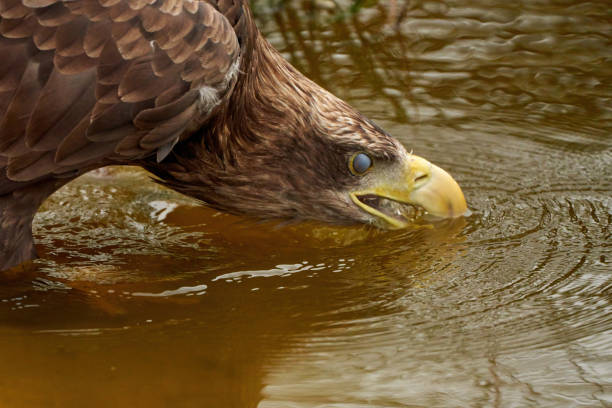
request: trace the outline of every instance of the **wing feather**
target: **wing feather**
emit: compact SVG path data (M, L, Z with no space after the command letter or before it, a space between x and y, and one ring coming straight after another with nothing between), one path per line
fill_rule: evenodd
M89 22L85 17L78 17L58 27L56 34L56 55L60 55L66 57L77 56L85 53L83 46L84 40L84 36L86 33Z
M13 19L19 19L24 17L29 13L29 9L22 4L20 0L5 0L0 3L0 16L4 18Z
M34 12L36 16L38 22L41 26L46 27L57 27L62 25L67 24L74 20L74 15L71 14L70 10L65 7L62 3L56 3L47 7L35 9Z
M176 99L171 102L162 104L153 108L147 109L142 111L134 118L134 122L139 129L154 129L164 122L172 120L190 107L198 102L199 94L199 90L192 90L185 93L178 99ZM163 95L165 99L170 99L165 95Z
M170 118L164 121L149 132L145 136L141 138L140 143L141 148L148 150L156 149L179 137L186 127L189 122L189 117L192 116L196 113L197 107L195 102L186 109L182 111L177 115Z
M111 23L107 21L101 22L94 22L88 25L86 33L83 42L83 48L88 56L91 58L98 58L101 54L108 37L111 32Z
M57 2L57 0L22 0L23 5L29 8L40 8L48 6L53 4Z
M96 61L90 58L84 54L76 55L78 56L67 57L56 54L54 58L54 64L62 73L67 74L77 74L96 66Z
M53 176L69 176L80 170L110 163L130 163L156 154L159 160L167 155L178 140L189 136L206 118L231 89L235 80L241 47L233 26L236 14L244 5L242 0L219 1L171 0L0 0L0 102L0 171L4 167L9 178L17 182ZM232 23L221 13L230 9Z
M57 28L53 27L41 27L33 34L33 40L34 44L38 49L43 51L52 50L56 48L56 36Z
M83 116L88 114L95 104L94 83L95 72L91 70L86 70L77 74L67 75L55 69L51 74L43 89L39 93L37 103L29 119L25 137L26 145L34 150L49 150L55 148L61 141L80 121ZM54 134L50 141L49 133Z
M4 38L17 39L22 38L31 37L34 31L38 24L35 17L31 15L29 15L21 19L7 19L3 18L0 22L0 33Z
M132 19L138 15L140 9L136 8L132 8L128 2L122 2L110 8L109 16L112 21L119 22L126 22Z
M38 77L38 64L34 61L30 60L22 75L19 85L11 100L0 124L0 135L2 135L0 142L0 153L10 156L7 151L16 141L20 140L25 142L25 132L29 118L34 108L38 95L42 89L42 84Z
M0 41L0 49L7 52L3 53L4 64L0 64L0 92L12 92L18 87L24 71L27 65L30 57L31 51L27 44L22 42L5 42L3 45ZM6 107L12 98L12 93L10 98L8 95L2 98L6 109ZM3 109L1 112L6 112Z
M90 123L89 118L85 117L62 141L56 151L54 160L59 165L63 167L74 166L109 154L112 153L112 144L103 142L99 143L91 141L86 134Z
M57 166L55 164L52 152L47 152L29 151L19 156L9 158L7 169L7 176L14 181L27 181L36 179L52 173Z

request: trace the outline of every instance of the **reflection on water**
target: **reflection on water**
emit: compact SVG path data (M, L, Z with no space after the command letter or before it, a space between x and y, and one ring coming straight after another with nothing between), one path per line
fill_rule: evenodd
M0 277L0 407L63 406L351 407L448 406L609 406L612 402L612 281L610 258L612 210L612 88L612 25L607 3L570 1L507 2L497 1L411 2L399 1L365 7L341 20L321 2L258 8L258 21L268 37L301 70L366 113L419 154L448 169L463 187L474 215L428 229L387 232L311 224L283 226L259 224L202 208L185 198L146 182L144 174L132 170L88 175L55 194L36 217L36 233L44 259L25 267L21 274Z

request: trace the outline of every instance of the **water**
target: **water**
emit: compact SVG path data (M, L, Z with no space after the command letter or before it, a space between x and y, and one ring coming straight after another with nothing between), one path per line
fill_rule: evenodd
M463 188L473 215L435 228L385 232L311 224L284 226L257 223L218 213L146 181L147 175L131 168L87 175L54 194L37 216L35 231L43 259L25 267L20 275L4 274L0 279L0 407L158 406L197 407L539 407L612 407L612 272L611 263L612 181L612 15L607 2L548 1L505 2L499 1L407 2L399 1L365 7L343 19L324 1L274 7L257 2L258 22L270 40L303 72L359 108L420 155L449 170Z

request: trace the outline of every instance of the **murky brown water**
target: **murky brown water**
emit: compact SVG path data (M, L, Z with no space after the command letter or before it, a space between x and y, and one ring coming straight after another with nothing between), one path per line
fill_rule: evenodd
M270 39L301 70L372 117L417 153L448 169L464 188L473 216L431 229L385 232L311 225L285 226L261 225L213 212L147 181L144 174L133 170L85 176L53 196L36 218L36 232L43 257L19 276L0 277L0 407L105 407L109 406L196 407L435 407L464 406L543 407L612 406L612 237L612 9L607 1L544 0L523 2L459 0L446 2L403 2L366 8L340 22L328 13L292 2L282 9L258 7L259 22Z

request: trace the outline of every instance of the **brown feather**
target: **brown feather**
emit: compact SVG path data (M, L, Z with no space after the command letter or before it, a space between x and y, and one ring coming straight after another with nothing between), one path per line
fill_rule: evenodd
M95 94L96 99L99 104L104 104L106 105L119 103L120 100L117 94L117 85L105 85L97 84ZM95 109L92 113L93 117L97 117Z
M183 70L181 73L181 79L187 82L192 82L196 80L205 76L206 71L199 60L193 58L186 62Z
M64 2L64 6L67 8L75 15L83 15L88 17L91 22L96 22L105 21L108 19L109 9L102 6L98 0L79 0L75 1Z
M80 151L84 148L93 143L85 136L90 123L89 117L83 117L83 119L69 132L58 146L54 159L60 166L70 165L66 163L74 164L76 161L70 161L70 157L76 152Z
M181 64L193 55L194 47L189 45L184 42L180 42L179 44L172 48L167 50L167 54L170 59L176 64Z
M0 65L0 92L11 91L17 88L32 52L28 44L21 42L13 42L9 43L5 42L0 42L0 55L2 55L4 59L4 64ZM4 109L0 113L4 114Z
M110 34L111 28L111 23L106 21L102 22L90 23L87 28L87 31L83 40L83 48L86 54L91 58L99 58Z
M65 7L63 3L56 3L47 7L35 9L35 14L38 22L41 26L50 27L57 27L64 24L68 23L72 21L74 17L70 12L70 10Z
M124 60L118 50L115 43L108 41L104 47L99 58L99 62L97 70L98 83L104 85L118 85L125 74L128 70L131 63Z
M7 150L16 140L24 138L28 120L34 108L34 104L38 98L38 92L42 89L42 85L38 77L38 65L35 61L30 61L24 72L19 84L19 86L0 124L0 153L7 155Z
M2 18L15 19L20 19L24 17L29 13L29 9L23 6L20 0L0 0L0 15Z
M59 146L55 155L54 159L58 166L67 167L73 167L86 163L90 163L108 156L113 152L115 143L99 143L93 142L87 138L86 133L90 122L86 116L72 131L63 141Z
M49 129L44 129L43 121L39 116L41 111L45 114L49 111L43 106L37 106L28 125L26 132L26 142L29 147L34 150L55 150L67 134L82 121L83 118L88 117L90 112L96 101L94 93L94 83L89 81L80 91L72 103L66 101L63 105L67 107L64 111L57 115L57 121L50 123Z
M0 22L0 33L3 37L8 38L15 39L31 37L38 25L34 16L28 16L22 19L5 19L3 18Z
M62 160L58 160L58 163L66 167L70 167L81 166L85 163L94 163L109 156L113 153L115 145L111 143L97 143L91 142L80 149L73 152ZM100 167L99 165L93 167ZM76 146L70 146L73 148Z
M112 106L116 104L118 102L112 102L104 103L98 100L92 111L90 115L89 122L90 123L97 119Z
M134 10L142 10L145 6L153 4L157 0L127 0L128 3L130 7Z
M160 8L161 11L167 14L175 16L179 14L182 9L183 0L162 0L162 4Z
M33 36L34 43L39 50L51 50L56 48L56 36L57 28L51 27L38 27Z
M59 0L22 0L23 5L30 8L40 8L49 6L55 3L59 2Z
M0 82L0 112L4 112L7 110L15 92L15 89L4 90L1 90L1 79ZM2 163L0 163L0 168L2 167ZM0 118L0 123L1 121L1 116Z
M134 127L131 124L127 124L122 127L117 127L96 133L89 134L87 135L88 139L94 142L104 143L111 144L108 142L113 142L118 141L127 137L134 133L135 131Z
M87 55L83 54L72 57L64 57L60 55L56 54L54 59L54 63L57 68L61 73L66 74L77 74L95 67L97 63L97 61L88 57Z
M184 93L188 91L189 87L186 83L178 83L168 89L155 98L155 107L166 105L180 98ZM135 119L135 124L139 120L137 115ZM144 111L139 114L141 116Z
M152 44L144 38L140 37L133 42L127 43L118 43L118 49L123 58L130 60L146 56L150 54L152 50Z
M141 157L146 154L146 150L140 147L139 143L142 136L141 132L135 132L121 140L116 146L114 152L123 157Z
M24 138L18 138L14 139L5 145L7 146L2 149L2 153L7 160L12 157L20 156L26 154L31 151L26 145Z
M168 22L168 18L153 7L146 7L140 11L140 15L141 25L147 32L152 33L162 30Z
M123 78L119 86L118 95L123 102L138 102L156 97L158 95L176 82L176 79L170 76L158 77L153 72L150 61L145 60L133 64Z
M129 22L116 23L112 25L111 33L113 40L118 44L126 44L134 41L141 37L141 33L139 27L128 21Z
M99 0L99 1L102 6L107 8L115 5L121 2L123 0Z
M183 67L180 65L174 63L167 53L157 47L154 52L153 59L151 63L154 74L159 77L172 76L178 74Z
M110 8L109 15L112 20L116 22L126 22L137 16L140 10L131 8L127 2L124 1L117 4Z
M109 106L103 111L92 118L87 133L88 139L94 141L104 141L106 137L112 130L122 128L127 126L131 126L133 110L131 104L123 103L117 103Z
M170 103L141 111L133 120L134 124L140 129L153 129L163 123L179 115L196 103L199 95L199 90L191 90L183 95L178 99Z
M177 18L169 19L163 30L156 32L155 37L154 37L157 44L163 49L168 49L173 47L182 42L184 37L194 28L194 21L186 15L184 18Z
M170 119L158 125L140 140L140 145L144 150L152 150L157 148L180 136L194 116L197 108L196 104L194 103L189 107Z
M67 57L80 55L85 53L83 46L84 41L83 40L85 34L89 23L87 19L83 17L79 17L59 27L56 34L56 44L57 52L59 55Z
M27 181L36 179L51 173L57 166L53 159L53 152L39 152L31 151L21 156L10 158L7 167L7 175L11 180L18 181Z
M93 81L95 77L95 71L91 70L72 75L63 74L56 69L52 73L44 87L40 92L35 108L32 113L27 127L26 140L26 144L33 149L48 131L55 125L61 122L62 118L67 115L73 105L81 103L86 105L85 111L89 111L93 106ZM80 121L80 118L73 118L69 121L73 127ZM71 127L67 127L68 132Z

